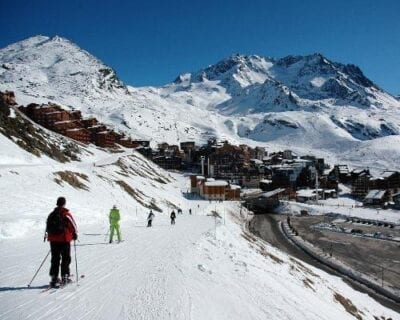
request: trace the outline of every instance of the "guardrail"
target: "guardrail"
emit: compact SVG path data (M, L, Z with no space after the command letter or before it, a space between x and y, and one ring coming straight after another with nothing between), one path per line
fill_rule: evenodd
M322 264L327 266L345 276L351 279L364 285L385 297L390 299L396 302L396 303L400 303L400 297L394 292L381 286L372 280L368 278L364 275L341 263L333 258L328 258L317 252L317 249L302 239L297 235L297 231L293 230L286 222L280 222L280 227L282 232L289 241Z

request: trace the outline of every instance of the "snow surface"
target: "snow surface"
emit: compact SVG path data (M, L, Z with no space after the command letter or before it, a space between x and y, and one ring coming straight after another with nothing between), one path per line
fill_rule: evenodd
M86 153L81 162L60 164L43 157L40 162L17 165L15 161L1 165L0 171L0 319L7 319L354 319L333 296L337 293L350 300L366 320L375 316L395 319L400 315L382 306L366 295L352 289L340 279L294 259L247 233L243 225L250 214L244 209L240 210L239 202L213 202L187 199L182 196L189 186L187 177L166 172L130 150L120 154L112 154L90 147L91 155ZM79 230L79 239L77 243L78 275L84 275L78 282L63 289L42 292L48 281L49 259L45 264L30 288L26 287L48 251L48 244L42 242L45 220L59 195L67 197L67 206L75 217ZM108 211L115 203L120 208L122 217L121 224L123 243L107 244ZM60 185L55 182L53 172L69 170L87 175L87 180L79 179L87 186L88 191L74 188L65 182ZM163 212L155 212L154 228L145 228L148 210L140 203L149 204L152 200ZM115 180L123 180L141 195L138 202L128 194L117 184ZM174 205L183 209L183 215L178 215L176 225L171 227L168 216ZM1 154L15 154L19 147L15 143L2 150ZM73 260L71 271L76 274ZM220 218L212 217L216 211ZM187 214L191 207L193 215ZM163 184L160 179L170 181ZM7 139L0 135L0 141Z

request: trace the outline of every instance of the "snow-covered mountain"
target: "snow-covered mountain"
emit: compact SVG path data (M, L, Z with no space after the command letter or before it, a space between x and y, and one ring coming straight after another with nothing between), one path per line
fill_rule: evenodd
M203 142L211 136L230 140L234 143L242 143L264 145L273 149L289 147L300 153L313 152L325 157L350 162L357 159L360 149L369 148L373 145L385 146L397 158L400 154L398 146L400 130L400 102L394 97L381 89L364 75L358 67L333 62L319 54L304 56L290 56L279 59L248 55L234 55L199 71L180 75L174 82L160 87L145 87L137 88L123 85L113 70L88 53L64 38L37 36L11 45L0 50L0 90L15 90L19 104L50 101L82 110L84 115L92 115L135 137L149 139L156 142L176 143L185 140ZM364 163L370 167L394 165L381 153L366 149Z

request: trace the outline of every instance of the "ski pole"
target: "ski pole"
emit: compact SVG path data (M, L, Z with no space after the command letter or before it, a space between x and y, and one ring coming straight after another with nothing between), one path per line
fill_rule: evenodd
M32 286L31 285L31 284L36 277L41 268L49 255L51 251L51 249L50 249L40 265L33 277L27 286L28 287Z
M75 260L76 274L76 278L77 284L78 286L78 278L79 280L78 271L77 257L76 248L76 242L74 239L74 244Z

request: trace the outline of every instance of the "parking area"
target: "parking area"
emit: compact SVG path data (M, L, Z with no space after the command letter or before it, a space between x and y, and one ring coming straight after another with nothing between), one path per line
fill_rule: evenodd
M400 293L400 242L393 241L400 238L400 227L381 224L375 224L364 221L345 218L334 216L292 216L290 219L291 224L302 238L323 250L327 255L331 255L342 261L354 269L369 276L369 277L377 280L380 284L397 292Z

